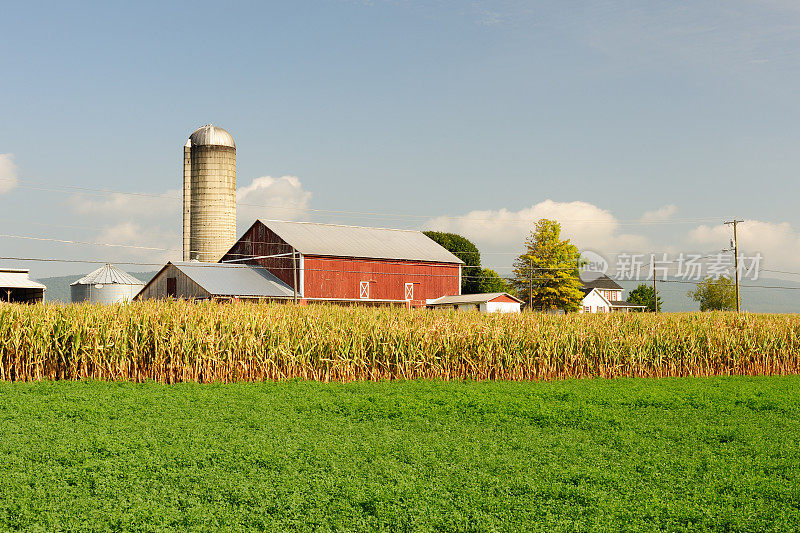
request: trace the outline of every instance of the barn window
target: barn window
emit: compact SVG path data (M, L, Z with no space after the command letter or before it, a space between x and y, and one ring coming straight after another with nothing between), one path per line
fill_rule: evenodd
M414 284L412 283L405 283L405 297L404 295L405 300L413 300L413 294Z
M591 313L591 306L584 306L584 312L587 313Z
M359 297L363 299L367 299L370 297L369 294L369 281L361 281L360 284L359 293Z
M166 286L167 284L166 291L168 297L177 297L177 278L173 277L168 277L166 280Z

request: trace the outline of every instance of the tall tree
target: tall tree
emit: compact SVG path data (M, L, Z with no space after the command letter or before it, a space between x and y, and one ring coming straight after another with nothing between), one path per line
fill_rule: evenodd
M475 244L459 234L431 231L424 231L423 233L430 238L462 260L465 264L462 269L461 288L462 294L473 294L481 292L480 285L482 278L480 264L480 253Z
M736 296L735 283L728 277L724 276L716 279L709 277L699 283L694 291L690 291L687 295L700 304L700 311L721 310L731 311L736 309Z
M580 254L576 246L570 243L569 239L561 240L561 226L556 220L540 219L524 244L526 251L517 258L514 264L514 284L518 291L518 296L526 302L532 301L532 308L545 311L555 310L574 311L578 310L583 296L579 274Z
M641 284L631 291L627 301L633 304L646 306L647 310L652 312L656 310L656 304L660 312L662 305L662 300L660 296L657 297L657 304L656 301L656 291L651 285L645 284Z
M513 287L494 270L483 268L485 269L481 269L481 276L479 289L481 293L487 293L504 292L512 294L516 292Z

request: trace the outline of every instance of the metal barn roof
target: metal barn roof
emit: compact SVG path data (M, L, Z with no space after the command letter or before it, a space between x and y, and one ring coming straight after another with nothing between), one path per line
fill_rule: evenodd
M46 286L38 282L29 279L29 269L24 269L0 268L0 288L8 289L17 288L39 289L46 290Z
M235 143L231 134L225 129L208 124L203 126L192 133L189 139L191 146L201 146L205 145L226 146L235 148Z
M245 265L238 265L226 263L172 262L174 266L213 296L221 296L289 298L294 295L293 289L264 268Z
M128 285L137 285L142 286L145 284L140 280L116 267L111 264L106 264L76 281L70 285L78 285L119 284Z
M268 220L259 220L301 254L312 255L383 259L428 261L433 262L463 264L460 259L419 231L300 222Z
M491 301L499 297L504 296L508 297L522 304L522 301L515 297L505 292L498 292L496 293L486 293L459 295L444 296L439 298L427 301L428 305L448 305L463 304L486 303Z

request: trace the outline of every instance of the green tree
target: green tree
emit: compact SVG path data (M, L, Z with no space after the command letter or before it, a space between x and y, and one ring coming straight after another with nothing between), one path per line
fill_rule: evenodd
M481 269L481 276L479 288L479 292L483 293L504 292L514 294L515 292L514 288L510 286L508 282L504 279L494 270L483 268L485 269Z
M561 240L561 225L554 220L540 219L524 244L526 251L517 258L514 264L514 283L520 298L527 302L531 299L533 308L546 311L555 310L574 311L578 310L583 296L579 274L580 254L576 246L570 243L569 239Z
M736 297L735 284L730 277L723 276L716 279L709 277L697 284L696 289L687 293L688 296L700 303L700 311L721 310L731 311L736 309Z
M465 264L462 269L461 288L462 294L473 294L481 292L480 288L481 282L480 253L475 244L459 234L431 231L424 231L423 233L430 238L462 260Z
M646 306L647 310L652 312L656 310L655 294L655 290L652 286L645 284L641 284L631 291L627 301L633 304ZM657 301L658 311L661 311L662 304L662 300L660 296L658 296Z

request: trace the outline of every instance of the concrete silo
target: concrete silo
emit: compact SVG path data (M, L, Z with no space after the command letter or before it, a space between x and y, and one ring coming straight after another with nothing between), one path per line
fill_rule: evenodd
M118 268L110 264L106 264L70 285L72 302L110 303L125 302L132 300L144 286L143 282Z
M212 125L206 125L192 133L184 148L184 195L183 218L183 261L194 259L205 262L216 262L229 250L236 240L236 150L234 141L230 133L223 129Z

